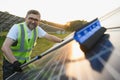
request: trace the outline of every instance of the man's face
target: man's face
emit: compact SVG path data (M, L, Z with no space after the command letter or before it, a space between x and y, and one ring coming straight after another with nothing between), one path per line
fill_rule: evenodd
M35 14L30 14L26 16L25 20L29 29L32 30L36 28L39 24L40 18L40 16Z

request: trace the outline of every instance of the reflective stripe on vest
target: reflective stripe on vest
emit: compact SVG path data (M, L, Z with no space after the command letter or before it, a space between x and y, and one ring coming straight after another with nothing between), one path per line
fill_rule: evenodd
M28 35L27 30L25 24L21 23L19 24L18 25L19 30L18 28L19 32L18 33L18 42L16 46L11 47L12 50L14 55L18 60L19 61L22 63L29 60L30 59L31 51L34 46L35 41L36 43L37 35L37 30L38 32L37 28L32 31L32 33L30 41L28 41Z

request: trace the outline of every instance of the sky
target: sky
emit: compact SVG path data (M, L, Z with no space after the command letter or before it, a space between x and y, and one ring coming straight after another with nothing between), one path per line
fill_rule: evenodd
M46 20L49 21L63 24L70 21L77 20L85 20L90 21L97 17L99 18L99 17L103 16L108 13L117 8L120 7L120 0L0 0L0 11L6 11L10 13L11 14L22 17L26 17L25 16L28 10L33 9L34 9L38 10L41 14L41 18L42 20Z

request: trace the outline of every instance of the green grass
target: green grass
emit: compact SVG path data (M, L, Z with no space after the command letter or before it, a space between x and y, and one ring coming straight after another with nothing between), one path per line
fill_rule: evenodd
M5 39L5 36L1 36L3 37L0 37L0 56L1 54L1 47Z
M54 45L55 43L47 40L43 38L40 39L39 40L38 38L37 43L33 50L31 57L33 57L37 55L41 55L40 54L48 49ZM52 33L52 35L54 35L62 39L64 38L69 34L71 33L60 34Z

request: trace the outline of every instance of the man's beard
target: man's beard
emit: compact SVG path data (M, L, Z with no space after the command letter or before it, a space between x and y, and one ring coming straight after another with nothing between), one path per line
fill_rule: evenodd
M26 26L30 27L28 28L32 30L36 28L37 26L37 24L33 23L28 23L28 25Z

